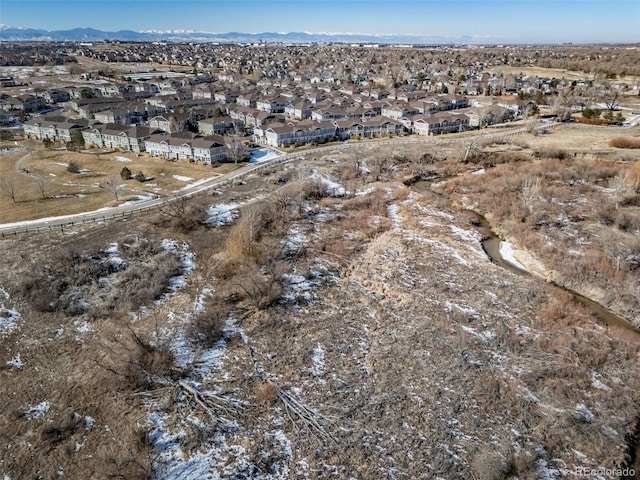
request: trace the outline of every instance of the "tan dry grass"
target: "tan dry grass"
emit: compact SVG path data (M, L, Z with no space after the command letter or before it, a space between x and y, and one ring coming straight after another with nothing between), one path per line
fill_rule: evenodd
M637 353L624 347L580 311L576 317L539 281L506 274L452 232L451 225L464 230L471 228L468 216L447 209L447 198L430 193L417 198L402 191L390 196L396 201L412 199L425 209L402 208L400 228L392 226L371 239L362 234L367 222L352 220L383 212L383 201L353 202L343 213L339 211L348 200L331 198L310 204L312 211L322 207L334 209L334 216L324 220L301 216L296 222L308 221L309 254L294 264L301 269L310 262L339 268L340 278L318 288L316 301L292 309L280 304L238 319L250 343L229 339L221 368L200 379L203 390L223 389L251 402L271 399L273 391L260 395L261 385L270 385L256 374L256 367L266 370L264 376L285 387L321 414L334 415L332 432L340 444L319 445L271 408L251 408L251 414L240 416L232 444L240 443L255 466L277 463L292 468L302 459L316 472L333 469L344 477L371 478L386 476L469 478L502 474L507 470L520 478L534 478L535 461L560 458L569 469L577 461L571 452L576 449L603 465L615 465L621 457L621 445L638 401ZM146 432L135 427L147 414L135 397L127 396L127 379L91 362L124 358L122 319L108 318L78 343L72 322L62 317L36 316L23 309L22 314L30 319L5 343L9 346L0 365L21 350L28 366L18 371L0 370L1 384L16 395L0 397L0 412L21 410L53 392L51 417L62 431L71 431L70 437L34 467L49 476L62 464L67 476L82 478L119 473L128 478L143 478L152 466ZM199 267L189 280L190 286L149 316L137 319L140 335L152 335L157 329L179 327L193 307L196 293L213 282L210 262L226 242L220 232L200 228L180 238L191 242ZM58 242L69 242L70 236L57 235L2 243L8 268L0 277L7 290L21 272L29 271L28 255L48 255ZM10 466L20 477L33 476L26 440L41 451L48 449L41 424L21 423L9 430L22 444ZM94 455L78 464L74 442L83 440L64 410L68 405L80 413L88 412L98 421L79 454ZM204 428L200 434L191 429L183 444L186 454L200 452L215 437ZM186 406L167 390L160 405L178 427ZM73 242L89 242L91 236L107 241L119 238L120 223L75 236ZM266 432L273 432L274 426L291 440L291 455L268 443ZM425 218L424 209L444 210L454 218L434 217L443 225L431 229L416 222ZM577 421L571 409L581 400L597 414L593 424ZM311 375L312 353L320 344L325 349L324 374ZM62 381L69 374L87 382L87 392L79 394ZM473 264L468 268L429 240L453 248ZM611 391L592 388L590 368L596 368ZM497 459L482 446L492 442L501 456ZM482 339L461 327L493 333ZM63 339L52 336L62 322L66 330ZM257 365L250 358L248 345L257 347ZM619 432L614 440L601 434L606 428ZM517 442L522 454L510 456L511 446ZM341 251L343 262L329 252L337 247ZM242 468L231 459L224 468ZM486 460L496 461L496 469L486 468ZM457 308L453 304L475 310L476 314ZM532 401L527 392L537 395L540 401ZM565 319L554 323L556 313Z
M92 153L83 153L63 151L47 150L39 142L32 142L36 150L16 167L16 162L28 153L27 141L22 141L20 154L0 158L0 175L13 175L17 178L18 192L15 205L7 197L2 197L2 207L0 211L0 223L6 223L89 211L116 204L114 196L103 187L108 177L114 175L118 178L123 167L129 168L133 174L140 171L154 180L141 183L133 179L122 182L123 186L120 201L147 195L166 195L200 179L221 175L238 167L232 164L222 164L215 168L194 163L167 161L145 155L138 156L127 152L100 153L96 150ZM66 165L72 161L91 172L77 174L67 172ZM37 184L37 177L45 179L45 199ZM173 175L193 178L188 181L177 180ZM132 160L128 162L115 161L116 157L124 157Z

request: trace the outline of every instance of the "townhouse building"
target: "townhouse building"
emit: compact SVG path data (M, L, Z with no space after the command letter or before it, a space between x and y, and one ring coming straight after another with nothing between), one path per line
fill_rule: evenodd
M134 126L128 126L117 124L99 124L82 131L82 135L86 146L94 146L100 148L108 148L139 153L145 151L145 141L151 137L156 131L148 127Z
M174 161L185 160L201 163L207 165L218 162L225 161L228 157L224 137L217 135L202 136L189 132L181 132L170 134L163 133L153 135L145 141L145 149L152 156Z

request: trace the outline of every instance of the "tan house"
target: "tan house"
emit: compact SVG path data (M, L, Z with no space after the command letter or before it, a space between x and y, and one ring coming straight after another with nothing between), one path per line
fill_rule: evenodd
M153 156L173 160L186 160L208 164L222 161L227 158L227 153L224 138L218 135L206 136L197 135L190 132L183 132L176 134L160 134L154 135L145 141L145 147L147 152Z
M155 131L147 127L133 126L127 126L116 124L107 124L105 125L96 125L82 132L85 145L90 146L95 146L99 148L110 148L139 153L145 151L145 141L150 138Z
M337 132L336 126L334 122L318 122L307 120L295 124L291 122L285 125L279 126L270 126L264 129L260 128L254 129L254 138L256 142L276 147L297 146L312 143L323 143L335 139Z

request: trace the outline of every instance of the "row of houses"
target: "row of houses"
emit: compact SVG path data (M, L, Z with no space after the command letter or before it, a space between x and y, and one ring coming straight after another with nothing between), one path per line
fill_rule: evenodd
M188 160L205 164L205 165L223 161L228 158L225 140L221 135L202 136L188 132L183 132L180 134L156 134L149 137L145 142L145 149L152 156L172 160Z
M86 147L113 149L137 153L148 152L150 155L173 160L189 160L209 164L226 160L227 156L227 150L225 146L225 139L219 135L201 135L190 132L167 133L158 128L95 123L89 127L87 120L74 121L56 117L48 119L28 121L24 125L24 132L27 137L37 139L46 139L64 143L71 142L75 132L80 132Z
M188 119L188 115L166 116L153 117L147 127L137 126L127 126L111 123L96 123L89 127L86 120L32 120L25 123L25 134L32 138L69 142L75 131L81 131L85 145L91 147L117 149L139 153L146 151L155 156L180 160L189 159L206 163L224 160L224 148L215 150L226 143L221 135L237 128L231 117L214 117L197 121L200 134L180 130L179 122ZM490 117L492 123L514 119L514 110L504 107L495 106L482 112L472 108L406 116L396 119L383 116L375 116L366 118L352 117L333 120L316 120L310 119L298 121L287 120L282 115L278 122L273 121L253 128L253 140L259 144L275 147L286 147L354 138L375 138L413 134L426 136L463 131L480 125ZM188 147L183 144L185 137L196 144ZM165 143L153 143L155 139L161 138ZM203 142L212 142L220 145L207 145Z
M227 152L225 140L222 136L216 135L204 136L190 132L168 133L153 128L134 126L124 129L120 126L113 124L95 126L81 132L87 146L93 147L118 149L137 153L146 152L152 156L170 160L186 160L208 164L227 160Z
M13 97L5 96L0 99L0 111L19 111L27 113L35 112L45 107L48 104L43 96L30 95L26 94Z
M288 122L283 125L253 128L253 138L256 143L277 147L283 147L298 146L311 143L323 143L334 140L346 140L352 138L376 138L388 136L397 136L412 133L420 135L435 135L444 133L459 132L469 129L471 117L463 112L442 112L432 115L424 115L413 117L410 121L389 119L381 116L363 120L350 118L331 121L320 121L308 120L297 122Z
M89 122L86 120L73 120L62 117L51 117L44 119L36 119L27 121L23 125L25 135L29 138L44 140L45 139L63 143L71 142L73 135L89 127Z

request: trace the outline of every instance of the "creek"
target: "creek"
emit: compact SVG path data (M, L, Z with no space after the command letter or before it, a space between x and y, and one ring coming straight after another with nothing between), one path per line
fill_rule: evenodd
M531 273L505 260L500 251L500 244L502 240L495 234L486 218L474 211L467 210L477 218L474 224L482 236L482 247L488 257L493 263L502 267L511 272L522 275L531 275ZM638 335L637 339L640 339L640 330L629 321L611 312L598 303L574 291L554 282L550 282L556 287L570 294L576 300L587 307L600 321L610 326L621 327ZM632 468L636 473L640 473L640 415L635 420L633 433L628 434L626 438L627 452L627 460L620 468Z
M483 249L492 262L514 273L522 275L531 275L531 273L515 265L504 259L500 251L500 243L503 241L495 234L486 218L476 212L467 210L476 217L476 225L483 237L482 244ZM577 301L585 306L602 322L610 326L620 327L630 331L637 335L640 340L640 329L632 324L630 321L608 310L597 302L551 280L551 284L569 294Z
M488 258L495 264L513 273L520 275L532 275L530 272L511 263L504 259L500 251L500 245L502 240L493 230L488 220L483 216L475 211L466 209L465 211L472 215L475 219L473 223L481 235L483 249ZM552 285L570 294L574 299L587 307L595 316L600 321L610 326L620 327L635 334L633 338L640 341L640 329L624 318L611 312L595 301L580 294L555 282L551 281ZM640 475L640 415L635 417L633 432L628 434L625 439L626 447L626 460L619 468L632 468L635 473ZM434 193L431 187L434 182L446 181L450 177L434 175L427 178L417 176L404 183L415 191L421 193L428 192ZM627 478L639 478L637 476Z

